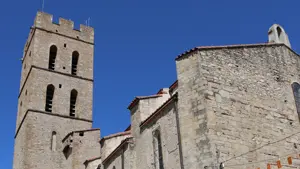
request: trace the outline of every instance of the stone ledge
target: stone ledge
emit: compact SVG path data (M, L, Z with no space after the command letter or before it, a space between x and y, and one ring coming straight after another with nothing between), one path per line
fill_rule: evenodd
M15 138L16 138L18 134L20 129L21 129L22 125L25 120L25 117L26 119L28 113L30 112L44 114L54 116L65 118L73 119L75 120L84 121L92 123L94 121L90 120L81 118L77 118L69 116L62 115L58 114L51 113L43 111L31 109L28 109L25 114L21 122L18 127L17 131L14 137Z

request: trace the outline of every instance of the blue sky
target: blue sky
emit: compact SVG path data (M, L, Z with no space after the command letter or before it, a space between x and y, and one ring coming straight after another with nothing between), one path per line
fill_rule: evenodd
M95 29L95 59L94 114L94 128L101 128L102 136L124 130L130 123L129 112L126 108L133 98L138 95L148 95L156 93L161 87L169 87L176 79L175 57L186 50L197 46L258 43L267 42L267 31L273 23L280 23L289 35L292 47L298 53L300 49L300 39L299 0L253 0L249 1L237 0L153 0L149 1L139 0L45 0L45 11L54 15L56 21L60 16L74 21L77 27L87 19L91 18L91 24ZM1 81L0 86L0 105L1 111L0 125L2 132L0 160L2 168L12 168L14 136L17 107L17 100L20 79L22 50L37 10L41 8L41 0L1 0L0 13L1 22L0 31L2 35L0 39L0 56L2 60L0 68Z

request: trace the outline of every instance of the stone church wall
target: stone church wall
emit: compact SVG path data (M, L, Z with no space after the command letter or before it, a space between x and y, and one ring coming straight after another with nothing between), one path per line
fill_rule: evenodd
M264 159L275 159L270 161L275 163L279 156L297 152L299 145L298 139L300 136L299 134L279 142L265 146L265 145L282 139L299 131L299 122L292 90L291 85L294 81L299 82L300 61L298 56L285 46L280 44L270 45L242 46L236 47L199 49L178 59L177 63L179 102L179 111L184 163L184 167L191 169L219 166L221 162L226 161L224 164L226 168L236 168L235 164L244 164L243 167L258 167L265 168L267 162L260 163L255 165L247 164L253 162ZM248 151L260 148L252 152Z
M164 167L171 169L176 169L180 168L179 157L178 137L177 133L176 114L175 116L176 106L175 101L172 101L166 105L162 110L157 112L152 113L158 115L149 122L140 126L140 135L139 139L136 139L136 146L135 148L137 155L138 160L136 160L137 164L137 168L145 168L152 169L157 168L155 163L154 146L154 134L157 129L161 135L162 148L163 156Z

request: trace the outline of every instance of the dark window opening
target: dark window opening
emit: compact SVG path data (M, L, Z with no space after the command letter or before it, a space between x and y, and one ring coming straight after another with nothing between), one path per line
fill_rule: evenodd
M163 158L162 147L160 133L157 134L158 149L158 155L159 165L159 169L163 169L164 168L163 163Z
M154 143L155 147L154 148L155 152L154 157L155 155L155 162L158 169L164 169L163 158L163 152L162 148L161 135L159 130L156 130L154 134L155 140L155 145Z
M279 36L280 38L280 36L282 32L281 28L279 27L277 27L278 38Z
M20 106L22 106L22 100L20 103Z
M80 132L79 135L80 136L84 136L84 132Z
M29 53L29 56L31 56L31 50Z
M75 117L75 113L76 107L75 109L77 97L78 93L74 88L71 92L70 103L70 116Z
M64 47L67 47L67 44L64 44Z
M53 44L50 48L49 57L49 62L48 69L53 70L55 69L55 63L57 52L57 47L54 45Z
M72 63L71 74L73 75L77 75L77 68L79 56L79 53L76 51L74 51L72 55Z
M24 64L24 69L26 69L26 64Z
M63 85L59 84L59 88L63 87L61 86Z
M64 147L66 148L63 149L63 153L66 159L68 159L69 155L70 156L72 152L72 148L68 145Z
M45 111L48 112L52 112L53 97L55 88L52 84L47 86L46 96L46 100Z
M297 112L299 120L300 120L300 87L299 83L294 82L292 85L292 88L294 96L296 107Z
M25 95L27 95L27 89L25 92Z

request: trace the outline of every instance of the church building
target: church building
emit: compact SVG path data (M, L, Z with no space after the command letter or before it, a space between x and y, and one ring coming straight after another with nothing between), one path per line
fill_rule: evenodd
M129 126L126 130L104 137L100 136L100 129L92 128L93 116L94 58L94 28L84 25L80 25L80 29L76 30L72 21L60 18L58 23L53 23L53 15L38 11L24 48L16 124L13 169L225 169L234 168L238 169L279 168L298 168L295 164L289 162L298 160L300 152L300 84L300 57L291 47L287 33L280 25L274 24L266 34L267 43L229 45L225 46L206 46L196 47L174 58L176 63L177 80L168 87L162 87L158 92L148 96L136 96L128 107L131 119Z

